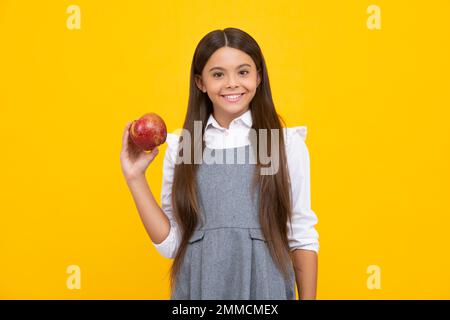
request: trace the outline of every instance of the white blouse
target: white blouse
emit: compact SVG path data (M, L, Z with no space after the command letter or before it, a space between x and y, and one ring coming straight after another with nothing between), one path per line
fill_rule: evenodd
M288 237L290 250L301 249L319 251L318 233L315 228L318 219L311 207L310 182L310 162L308 149L305 143L307 128L303 125L284 129L288 170L291 180L293 212L291 229L288 220ZM173 216L171 198L173 175L178 147L178 135L169 132L166 140L168 144L163 161L163 178L161 196L161 208L169 219L171 227L168 237L159 244L153 243L160 254L167 258L173 258L179 246L181 236L178 225ZM219 149L240 147L250 144L248 133L252 125L251 109L231 121L228 129L221 127L211 113L206 126L204 137L206 147L213 149Z

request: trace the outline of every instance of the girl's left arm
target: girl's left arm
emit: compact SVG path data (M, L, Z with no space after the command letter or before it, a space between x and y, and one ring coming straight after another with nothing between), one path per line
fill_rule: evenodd
M315 251L311 250L296 249L291 252L294 268L299 300L316 300L317 285L318 263L318 256Z
M319 235L315 227L318 221L317 216L311 207L310 172L310 160L308 148L305 142L306 138L306 127L300 126L288 130L288 164L291 181L291 188L293 199L293 207L292 226L289 226L289 237L290 252L294 268L299 300L305 300L316 299L318 266Z

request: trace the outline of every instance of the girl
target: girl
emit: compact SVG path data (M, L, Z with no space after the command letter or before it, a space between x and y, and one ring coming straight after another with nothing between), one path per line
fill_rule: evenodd
M171 299L295 299L295 285L296 281L300 299L316 299L318 234L314 227L318 220L310 205L309 154L305 143L306 127L287 128L276 111L273 103L265 61L259 46L250 35L235 27L209 32L199 43L195 51L191 67L189 100L182 136L167 134L168 147L164 157L161 208L156 202L145 178L145 170L158 153L158 147L147 153L137 150L130 141L128 132L131 122L126 125L123 136L121 159L122 170L144 225L156 249L165 257L174 258L171 270ZM261 175L259 169L266 167L257 151L263 146L259 133L255 140L250 138L250 130L263 131L260 129L281 130L277 139L280 165L275 174ZM213 155L222 150L244 153L246 162L242 164L197 163L180 161L180 157L194 159L196 153ZM194 136L194 127L200 120L201 126L201 141L182 148L180 142ZM253 154L257 161L253 164L246 161ZM270 135L268 146L273 146Z

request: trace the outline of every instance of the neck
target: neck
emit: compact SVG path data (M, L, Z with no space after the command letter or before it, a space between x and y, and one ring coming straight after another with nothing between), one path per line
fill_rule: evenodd
M231 121L245 113L248 109L249 108L245 108L243 111L237 114L233 114L225 113L225 114L217 112L214 109L213 114L214 117L221 127L228 129L231 122Z

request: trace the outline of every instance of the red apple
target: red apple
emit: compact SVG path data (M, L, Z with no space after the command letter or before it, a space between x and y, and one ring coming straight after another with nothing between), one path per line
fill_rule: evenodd
M149 151L162 144L165 142L167 135L167 131L165 123L161 117L154 113L147 113L137 120L134 120L130 128L130 136L135 145L141 149L145 151Z

